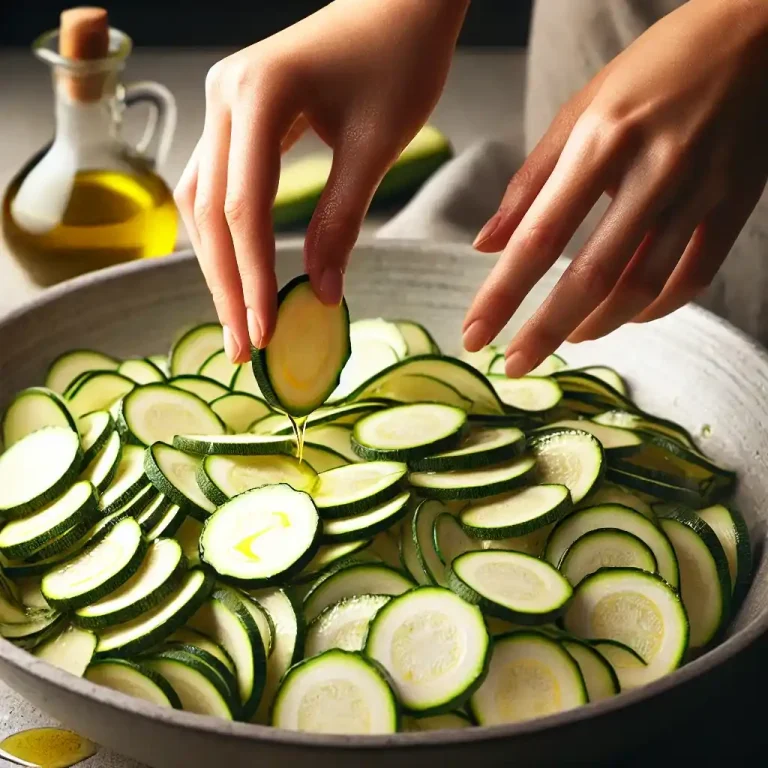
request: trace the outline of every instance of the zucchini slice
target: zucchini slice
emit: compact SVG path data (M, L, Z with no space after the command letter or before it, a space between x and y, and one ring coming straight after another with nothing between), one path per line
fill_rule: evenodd
M224 425L204 400L194 394L167 384L149 384L136 389L123 399L118 417L118 426L122 434L130 441L138 445L147 446L157 442L171 443L176 434L192 434L223 435L225 431Z
M396 461L372 461L358 464L350 464L319 474L312 495L314 501L320 515L325 518L346 517L369 509L397 495L407 472L407 465Z
M556 421L548 425L548 429L575 429L588 432L599 440L607 454L611 456L621 456L630 455L640 449L643 444L642 437L637 433L630 430L617 427L599 424L587 419L575 420Z
M62 610L75 610L98 600L123 585L140 568L147 546L137 522L131 518L125 518L116 524L101 540L68 562L46 573L42 580L41 589L46 600L52 607Z
M433 536L436 553L445 567L449 566L455 558L466 552L482 549L482 541L467 534L456 517L448 512L444 512L435 519L433 529Z
M283 580L300 571L311 559L319 545L320 519L310 496L285 484L256 488L243 493L220 506L207 521L200 539L201 559L208 564L221 576L248 586L265 586L277 579Z
M623 643L613 640L600 640L591 642L591 646L611 665L618 680L620 690L633 688L632 682L633 670L636 677L647 665L644 659L634 650Z
M221 586L216 588L211 596L194 615L189 622L189 626L214 640L223 647L234 662L240 700L242 707L241 718L248 721L255 713L259 705L263 690L266 672L266 653L258 626L244 603L247 598L234 589L226 586Z
M195 713L215 716L229 720L234 719L233 709L237 708L237 702L232 699L230 691L212 669L193 654L180 650L173 649L154 654L143 659L141 665L166 679L177 694L184 710Z
M535 433L529 440L529 445L537 462L536 472L540 483L566 485L570 491L573 503L577 504L595 488L602 479L605 467L604 449L598 439L585 431L572 429L553 429Z
M205 497L215 504L223 504L231 498L242 493L265 485L286 484L298 491L310 492L314 489L318 475L308 464L291 456L275 454L258 456L208 456L198 465L197 482Z
M590 703L600 701L618 694L620 690L620 685L616 674L612 666L601 653L589 644L574 638L564 638L559 641L565 649L578 665L582 674Z
M169 499L159 492L150 483L145 490L147 493L149 500L148 504L139 512L134 516L145 534L154 528L164 517L172 503Z
M550 622L561 615L572 596L572 586L556 569L545 561L523 553L503 550L484 550L462 554L453 560L448 571L448 581L450 588L466 601L479 606L483 612L505 620L525 624L541 624Z
M328 397L327 402L337 402L346 398L363 386L382 371L397 363L402 359L394 348L383 339L357 340L351 340L350 355L340 375L338 384Z
M584 534L571 544L559 563L559 569L565 578L575 587L587 576L601 568L610 567L637 568L652 573L658 573L657 562L652 550L643 540L628 531L610 528L599 528Z
M234 663L229 655L220 644L199 632L188 627L182 627L166 639L165 644L169 646L174 645L184 646L187 650L192 647L197 648L216 660L218 668L223 669L234 676L235 672L235 667Z
M93 659L98 640L96 635L92 632L72 626L63 630L60 634L37 647L34 652L35 656L71 674L82 677Z
M24 558L58 536L64 533L78 523L92 524L99 514L96 490L88 481L78 481L59 497L29 516L9 521L0 531L0 554L9 559Z
M409 349L407 341L397 323L388 321L382 318L370 318L353 321L350 325L350 337L353 349L357 342L363 345L376 341L380 341L389 345L395 352L399 360L409 355Z
M429 717L415 717L405 716L402 720L402 731L407 732L420 732L440 730L452 730L472 727L473 723L467 716L460 711Z
M288 453L292 448L294 443L293 436L240 434L242 435L176 435L173 440L173 446L188 453L202 455L267 455L277 453Z
M343 456L335 451L322 446L305 443L302 450L302 460L307 463L318 473L325 472L349 464L348 460ZM294 446L294 455L299 450Z
M343 426L351 426L363 417L390 406L390 401L374 400L366 400L357 402L330 406L318 408L306 417L305 425L307 429L325 424L333 424ZM273 433L286 435L294 433L294 426L288 416L282 416L282 423L274 422Z
M407 513L408 503L411 497L407 490L398 495L360 513L347 517L339 517L331 519L325 519L322 526L322 542L335 542L356 541L362 538L368 538L389 528Z
M161 354L154 354L148 356L146 359L154 365L167 377L170 372L168 356Z
M439 346L426 328L420 324L409 320L395 320L394 323L402 335L406 342L407 348L407 356L411 357L426 354L440 354Z
M166 642L157 650L161 652L176 652L193 657L195 663L202 663L208 670L200 670L212 679L212 684L219 690L219 695L224 698L231 713L239 713L240 708L239 693L233 665L231 669L221 658L229 659L228 655L214 641L209 641L210 646L218 650L222 657L213 654L197 645L176 642L172 643ZM186 630L199 638L203 636L193 630Z
M629 393L625 382L621 376L612 368L605 366L593 366L579 369L572 369L574 372L579 371L599 379L607 384L620 394L626 397Z
M90 462L84 467L79 479L90 481L101 494L110 485L116 474L121 461L123 448L119 433L115 430L111 432L103 446Z
M217 323L205 323L194 327L185 332L173 345L169 355L169 361L170 373L174 376L186 374L196 374L205 361L215 352L223 349L223 334L222 327Z
M730 616L731 585L726 554L717 537L707 523L693 512L675 505L660 505L655 508L659 517L659 524L671 542L680 567L680 593L690 625L689 645L693 649L700 649L710 644L724 627Z
M220 349L209 356L196 373L202 377L216 381L229 389L233 378L239 369L239 365L230 361L224 349Z
M320 581L309 591L304 600L304 615L307 622L314 620L325 608L338 602L342 599L367 594L399 595L415 587L415 583L398 570L379 563L357 563L336 571Z
M240 364L238 371L233 376L230 386L232 391L252 395L264 401L264 396L256 380L254 373L252 364L248 363Z
M75 422L61 396L52 390L42 387L32 387L21 391L15 395L2 417L2 442L6 449L27 435L45 427L62 427L76 430Z
M526 445L525 435L520 429L513 427L475 427L468 432L457 448L417 459L408 458L410 469L418 471L446 471L469 470L489 466L515 458L524 452Z
M356 454L352 448L351 442L352 432L351 428L345 426L333 424L328 424L315 427L309 427L306 431L305 435L306 445L318 445L335 451L352 463L361 461L360 457Z
M352 449L364 459L384 459L405 460L419 458L454 448L461 442L467 419L466 414L461 408L433 403L417 403L389 408L366 416L355 424L352 437Z
M356 541L329 544L320 546L313 558L298 575L294 578L294 582L304 584L308 582L313 582L321 575L332 569L336 570L340 566L351 561L357 561L352 556L360 553L371 545L371 540L360 540ZM400 568L398 563L395 567Z
M142 488L146 486L147 480L144 468L144 451L142 447L128 445L123 448L116 472L110 484L104 489L99 502L103 514L107 515L123 506L136 496Z
M553 408L563 399L563 392L555 380L543 377L526 376L518 379L512 379L491 373L487 376L491 384L504 404L515 410L533 413L539 413Z
M93 371L78 379L65 394L69 410L76 418L97 410L107 410L121 400L137 386L135 382L127 377L112 371Z
M635 651L646 665L620 666L613 664L623 690L629 690L651 682L673 671L682 663L689 641L689 623L683 604L674 590L659 576L635 569L612 568L601 570L585 578L575 590L573 599L562 621L566 630L584 639L605 639L618 641Z
M214 580L211 574L199 568L188 570L179 586L158 605L134 619L99 631L97 654L103 657L112 655L125 656L132 656L152 648L185 624L202 605L213 588Z
M503 349L496 345L488 345L475 352L469 352L462 349L461 354L461 360L472 367L484 374L489 373L492 365L498 358L504 359ZM504 373L503 364L502 367L493 372Z
M0 636L12 642L19 647L30 650L55 637L59 634L67 622L67 618L54 610L36 612L30 615L24 623L0 624Z
M211 409L221 420L230 431L235 434L246 432L252 424L270 414L271 410L264 401L254 396L245 393L233 392L216 399L209 404Z
M171 386L191 393L208 403L210 403L217 399L230 393L229 388L215 380L198 375L188 374L171 378L167 383Z
M177 694L168 682L160 675L131 661L120 659L105 658L95 660L88 668L84 676L91 682L146 701L161 707L181 709L181 703Z
M70 428L54 426L43 428L24 437L0 455L0 514L7 518L19 517L36 511L60 495L76 478L82 462L82 452L78 434Z
M494 466L472 470L427 473L423 472L411 472L408 479L411 485L424 497L451 500L482 498L505 492L525 484L529 479L536 465L536 459L530 455L525 455Z
M472 502L464 508L460 514L461 523L471 536L486 539L499 539L522 536L549 524L556 522L567 514L572 507L569 489L563 485L534 485L506 494Z
M412 535L418 562L429 583L444 587L448 586L445 568L437 553L435 546L434 534L435 522L439 515L447 513L447 506L436 500L427 500L420 503L413 516L412 525L409 531L403 530L403 536Z
M653 522L656 523L656 516L652 509L651 505L636 495L631 493L620 487L609 483L603 483L600 488L592 493L580 503L580 507L585 507L596 506L606 504L617 504L631 508L638 512Z
M409 513L401 524L400 529L399 552L400 567L418 584L422 586L427 586L432 583L429 576L422 567L419 557L417 543L413 534L413 522L415 518L415 512Z
M618 529L632 534L643 541L651 550L656 560L659 575L674 588L678 587L680 580L678 563L673 547L666 535L650 521L634 510L615 504L606 504L577 510L557 524L550 534L544 554L544 559L554 566L558 567L574 542L588 532L598 529Z
M75 611L73 619L79 626L96 629L128 621L153 608L167 596L176 589L186 571L186 563L179 544L171 539L158 539L150 544L142 561L135 573L121 586L100 599L91 602Z
M485 726L515 723L564 711L586 704L588 700L587 691L579 666L564 648L555 640L542 633L530 631L515 631L494 639L493 651L486 679L470 700L471 712L479 724Z
M117 368L118 373L132 380L140 385L157 382L162 382L166 381L166 375L154 363L147 359L139 358L124 360Z
M528 377L545 377L549 376L556 371L564 369L568 366L563 359L555 354L548 356L545 360L529 372ZM497 352L491 361L485 372L489 374L496 374L505 376L506 358L503 353L498 353L498 347L492 347Z
M269 712L281 680L290 666L301 658L304 644L304 621L300 606L296 605L286 592L280 589L271 588L263 590L257 590L249 592L252 599L261 606L268 615L272 617L274 625L274 642L272 651L267 661L266 677L260 704L251 722L266 724L269 719Z
M423 375L435 378L449 385L472 402L471 413L489 415L504 415L505 407L486 378L470 365L458 359L433 355L423 355L405 359L389 366L347 396L347 401L355 401L369 399L382 396L400 377L410 375Z
M187 516L187 508L176 504L171 504L166 510L163 515L153 528L148 531L146 535L147 540L151 542L160 537L168 537L176 535L181 526L189 519ZM199 564L199 557L195 559L194 564Z
M732 592L732 604L735 608L746 594L750 584L752 571L752 554L749 530L743 517L737 509L720 505L716 505L704 509L698 510L696 514L708 524L720 541L727 558Z
M199 547L199 539L202 532L202 523L191 517L184 517L176 531L171 534L180 545L187 561L191 568L200 564Z
M156 443L146 450L144 460L144 468L147 476L156 489L181 507L188 509L190 513L204 519L215 510L215 505L201 490L197 481L197 474L200 462L198 458L163 443Z
M614 483L666 501L679 503L695 508L703 506L706 502L704 496L698 491L677 483L651 476L650 472L644 470L638 467L629 472L626 467L609 466L605 477Z
M304 650L305 658L316 656L334 648L350 651L363 651L369 624L379 609L392 598L388 595L360 595L344 599L326 608L311 623L307 628Z
M310 413L323 403L338 385L341 372L350 355L350 326L348 309L345 301L334 307L324 305L315 295L306 274L289 281L278 293L277 321L272 339L264 350L252 349L252 359L254 375L267 401L275 407L294 416L303 416Z
M673 422L647 414L620 410L611 410L595 416L593 420L597 423L648 433L661 435L670 438L685 447L694 451L698 451L695 443L689 432L683 427Z
M110 356L97 351L84 349L79 349L66 352L57 357L49 366L45 382L46 387L62 395L69 385L78 377L84 373L97 370L115 370L119 364L118 360Z
M79 418L77 426L81 439L81 446L83 453L83 466L87 466L101 450L115 429L114 421L109 411L93 411Z
M301 662L288 671L276 695L271 720L272 726L289 730L328 734L394 734L399 728L399 714L397 702L389 682L378 666L360 654L334 649Z
M392 678L399 700L408 711L424 715L448 712L460 707L482 683L486 673L490 655L490 638L479 608L466 602L448 590L436 587L420 587L404 594L394 597L378 611L370 624L365 647L365 654L382 665Z

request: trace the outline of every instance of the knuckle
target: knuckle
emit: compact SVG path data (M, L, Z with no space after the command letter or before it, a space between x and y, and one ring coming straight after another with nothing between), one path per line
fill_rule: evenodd
M248 221L249 206L247 198L241 194L226 196L224 204L224 215L227 222L231 227L241 229Z
M178 208L184 213L191 211L194 204L194 188L188 183L180 182L174 190L173 195L174 200Z
M539 251L546 250L552 246L556 239L556 235L552 225L543 223L534 223L523 233L524 247L535 254Z
M195 224L199 230L203 230L207 229L211 226L214 216L214 210L212 204L208 199L202 198L198 195L194 203L193 216Z
M208 99L215 97L220 93L225 74L226 66L226 60L220 60L210 67L206 75L205 82L205 92Z
M578 259L573 262L569 268L574 279L581 289L593 296L603 299L610 293L615 283L615 278L611 271L600 260L586 260L581 263Z

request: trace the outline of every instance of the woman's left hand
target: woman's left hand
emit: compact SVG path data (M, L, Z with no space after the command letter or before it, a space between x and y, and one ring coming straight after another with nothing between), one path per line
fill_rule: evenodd
M768 4L762 0L691 0L650 28L565 105L551 127L511 181L499 209L477 236L475 247L484 252L504 251L470 308L464 324L464 347L473 352L493 340L531 289L563 251L575 231L604 192L613 198L605 214L541 307L514 338L506 351L506 373L514 377L527 373L565 340L576 342L603 336L625 323L649 321L668 314L694 298L712 280L761 195L768 177Z

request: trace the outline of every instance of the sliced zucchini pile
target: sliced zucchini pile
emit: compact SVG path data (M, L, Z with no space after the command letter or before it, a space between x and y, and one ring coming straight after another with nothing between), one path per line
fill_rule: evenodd
M164 707L318 733L383 734L516 722L601 700L658 679L717 641L749 587L753 565L748 526L728 501L736 476L707 457L683 427L637 408L621 375L603 365L572 370L555 354L521 380L504 378L504 350L492 346L463 360L443 355L425 327L411 321L377 318L349 323L346 307L323 307L303 277L282 289L276 337L249 365L235 366L225 356L221 326L208 322L182 333L166 355L120 359L80 348L53 361L43 387L24 389L10 402L1 421L5 451L0 456L0 636L79 676Z

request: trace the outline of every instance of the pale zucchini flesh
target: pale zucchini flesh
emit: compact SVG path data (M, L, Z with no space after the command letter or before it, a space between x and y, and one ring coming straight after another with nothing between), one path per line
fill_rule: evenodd
M7 449L27 435L45 427L60 427L76 429L75 422L62 398L53 390L43 387L31 387L16 394L4 413L2 420L2 443Z
M97 660L88 667L84 676L89 681L146 701L161 707L181 709L181 703L176 693L169 683L160 675L137 664L124 659L112 659L106 658Z
M387 595L361 595L344 599L333 605L328 607L308 626L305 640L304 653L305 658L318 655L334 648L349 651L363 651L369 624L379 609L392 598Z

